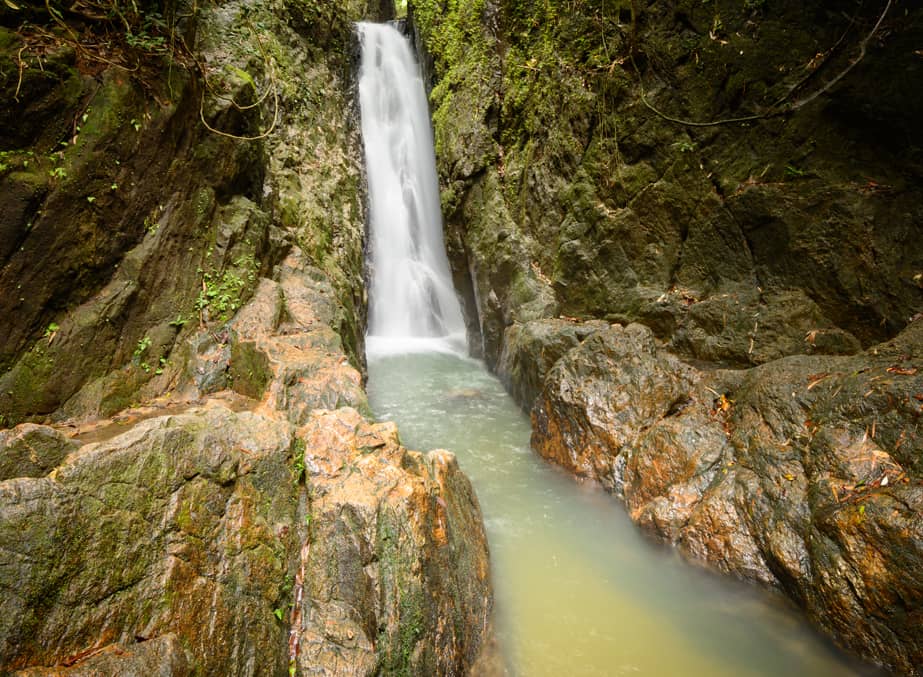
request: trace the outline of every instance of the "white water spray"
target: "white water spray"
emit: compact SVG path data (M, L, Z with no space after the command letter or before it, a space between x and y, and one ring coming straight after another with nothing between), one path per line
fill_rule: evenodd
M370 344L388 350L405 350L421 343L420 339L452 338L463 343L465 328L459 303L454 290L444 247L440 204L429 113L420 71L408 42L394 27L384 24L360 23L359 28L362 50L359 90L362 124L369 189L371 245L371 280L369 334Z

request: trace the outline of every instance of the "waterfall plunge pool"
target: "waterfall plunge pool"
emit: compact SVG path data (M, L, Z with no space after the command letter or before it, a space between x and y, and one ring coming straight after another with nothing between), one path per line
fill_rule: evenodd
M842 677L872 673L850 663L783 601L750 587L683 563L673 550L650 543L635 527L615 499L593 484L581 483L538 457L529 447L530 422L481 363L452 352L451 345L432 340L407 344L402 354L394 342L381 342L370 336L368 394L377 418L397 421L404 446L415 449L445 448L453 451L476 489L484 516L491 553L493 583L496 597L495 626L508 674L527 676L575 675L726 676Z

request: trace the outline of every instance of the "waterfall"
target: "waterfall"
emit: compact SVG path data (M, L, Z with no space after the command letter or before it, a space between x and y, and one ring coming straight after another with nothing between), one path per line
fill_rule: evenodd
M360 23L358 27L362 49L359 91L362 126L369 190L371 261L369 349L385 346L406 348L426 343L448 345L450 341L464 345L465 324L453 285L443 241L443 228L429 111L419 68L409 43L394 27L386 24Z

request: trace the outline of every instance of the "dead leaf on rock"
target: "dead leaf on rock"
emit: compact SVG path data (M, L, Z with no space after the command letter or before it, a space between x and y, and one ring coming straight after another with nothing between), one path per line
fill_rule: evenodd
M807 390L811 390L812 389L824 380L830 376L830 373L826 372L819 373L813 374L808 377L809 383Z

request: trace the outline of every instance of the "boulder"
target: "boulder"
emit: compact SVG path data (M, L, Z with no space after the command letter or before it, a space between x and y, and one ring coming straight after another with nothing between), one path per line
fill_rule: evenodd
M296 612L302 620L294 639L300 668L306 673L339 674L460 674L477 659L491 611L487 544L477 498L451 452L439 451L422 454L401 447L394 424L369 424L354 410L316 411L298 433L306 443L304 460L310 497L309 518L310 541L302 551L300 573L295 586L303 585L304 596Z
M23 424L13 429L0 430L0 481L18 477L41 477L47 474L62 461L67 454L76 449L78 445L67 438L63 433L50 427L33 424Z
M132 646L175 633L188 653L191 669L214 674L252 674L253 666L260 665L270 674L284 672L286 661L278 649L287 632L272 611L286 604L285 581L291 566L297 490L289 471L293 438L288 425L247 412L236 414L218 406L150 420L105 443L85 445L45 478L17 478L0 483L0 556L2 560L0 644L4 672L31 666L72 665L110 645Z
M650 331L636 324L594 333L562 357L549 372L533 411L533 447L543 456L582 476L593 478L623 498L632 519L674 545L691 558L707 562L728 573L777 587L802 606L814 622L856 653L906 674L921 674L923 647L918 629L923 619L923 440L917 431L923 411L923 368L914 357L923 343L923 322L914 322L895 339L855 356L791 356L745 371L701 371L679 361L657 345Z
M533 320L522 324L514 324L507 328L503 340L503 349L496 370L498 376L515 400L528 412L541 391L545 377L555 363L569 350L577 345L591 333L607 326L604 322L579 323L562 319Z
M470 485L450 452L417 453L401 448L394 424L369 424L356 410L316 411L300 430L280 416L231 411L216 400L180 414L149 419L104 442L84 444L47 476L0 481L0 656L0 671L27 675L152 674L287 675L290 665L311 674L460 674L477 659L492 608L487 547L479 506ZM70 450L74 443L60 438L60 449Z

